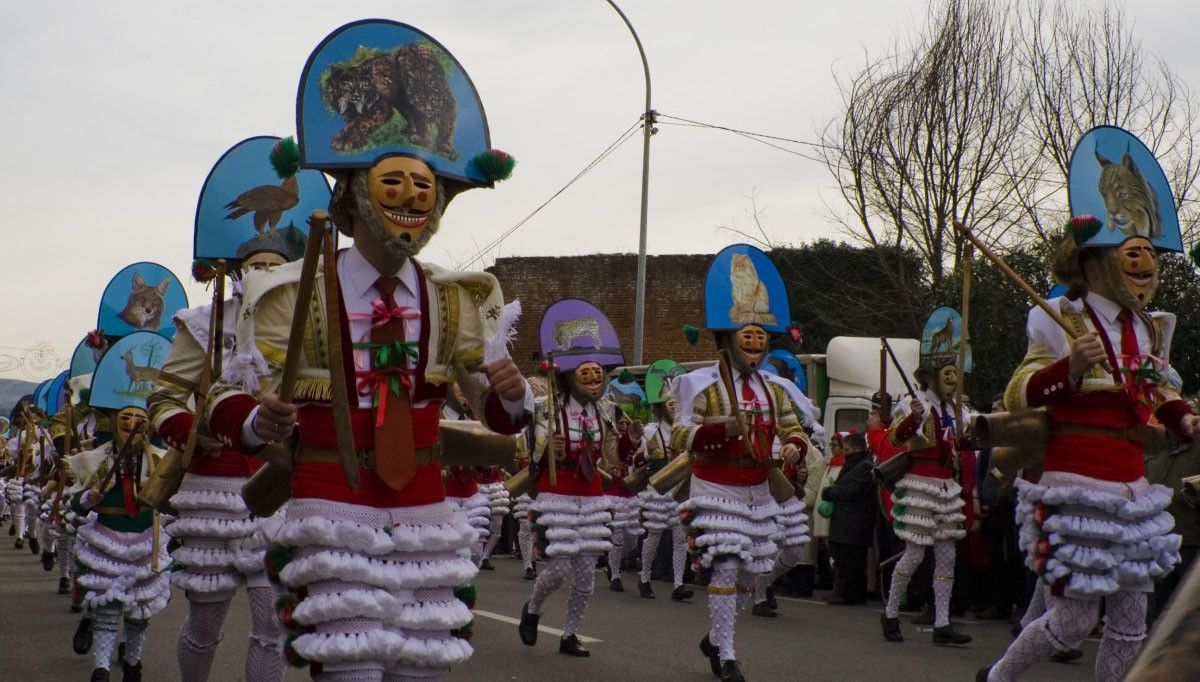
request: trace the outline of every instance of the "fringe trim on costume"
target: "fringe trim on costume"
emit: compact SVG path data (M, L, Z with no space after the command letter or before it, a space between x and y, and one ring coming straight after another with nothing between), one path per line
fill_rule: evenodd
M425 552L454 551L471 545L477 535L469 525L460 522L416 525L397 525L383 528L370 526L347 520L333 520L316 515L298 519L288 519L283 523L274 540L278 544L294 547L305 547L314 546L335 548L376 556L397 552Z
M172 584L179 589L208 595L226 592L232 593L244 584L245 580L241 574L230 571L215 573L196 573L182 570L172 572L170 578Z
M318 551L310 555L295 558L284 567L280 574L281 582L290 587L300 587L312 582L327 580L340 580L348 582L359 582L391 590L410 589L421 587L447 587L471 582L478 570L469 557L444 558L425 560L403 557L396 561L371 558L363 555L331 551Z

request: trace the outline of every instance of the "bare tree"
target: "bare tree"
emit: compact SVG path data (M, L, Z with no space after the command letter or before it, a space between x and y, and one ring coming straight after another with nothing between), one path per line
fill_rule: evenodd
M841 225L850 236L867 245L914 249L925 265L921 273L893 272L895 290L914 289L904 281L919 276L936 288L957 265L962 240L952 227L955 220L966 221L982 238L995 243L1018 223L1016 191L1005 170L1017 144L1023 93L1020 77L1014 70L1008 12L989 0L949 0L931 14L926 28L914 38L911 48L894 47L847 80L839 80L845 106L843 115L829 124L822 133L821 159L833 176L849 213L841 212Z
M1014 184L1028 218L1025 227L1043 241L1055 241L1068 212L1066 182L1072 151L1084 132L1098 125L1118 125L1137 135L1160 159L1172 188L1185 236L1193 234L1200 219L1195 204L1200 161L1197 155L1197 101L1181 78L1161 59L1144 48L1134 33L1134 20L1126 10L1105 2L1047 4L1044 0L1030 0L1020 8L1014 21L1018 64L1024 76L1028 109L1022 117L1021 152L1015 158Z

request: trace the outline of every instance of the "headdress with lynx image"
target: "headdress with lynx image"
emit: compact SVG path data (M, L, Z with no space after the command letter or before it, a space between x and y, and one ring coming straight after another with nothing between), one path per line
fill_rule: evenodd
M138 262L125 267L108 283L101 297L97 326L110 339L124 336L136 331L150 331L159 333L171 339L176 331L172 320L175 313L189 307L186 293L179 279L169 270L160 264L149 262Z
M736 330L748 325L757 325L771 333L783 333L790 323L790 308L787 291L780 273L768 256L758 248L747 244L736 244L720 250L709 267L704 285L706 328L713 331Z
M547 308L541 320L539 333L540 349L544 357L551 359L558 371L571 371L586 362L594 362L604 367L614 367L624 363L624 358L615 329L604 314L592 304L580 299L560 299Z
M957 362L961 345L963 341L962 316L955 310L948 307L939 307L932 312L925 324L921 337L919 355L920 362L918 372L922 370L935 371L943 367ZM964 372L969 373L973 367L973 362L969 346L968 345Z
M1173 194L1166 176L1152 152L1131 132L1112 126L1100 126L1090 130L1081 137L1071 156L1068 179L1070 211L1072 216L1094 216L1098 221L1071 221L1076 242L1081 248L1116 246L1133 237L1145 237L1157 250L1183 252L1181 232Z
M101 359L93 373L89 402L92 407L116 410L131 407L145 408L146 399L154 389L154 384L170 350L171 343L166 337L154 332L140 331L129 334L113 344Z
M440 178L454 182L456 189L493 186L494 182L509 177L515 162L506 154L491 149L487 121L478 93L463 67L443 45L417 28L391 20L371 19L348 23L328 35L311 54L301 76L297 100L297 122L302 166L329 171L370 167L386 156L402 155L422 159Z
M327 210L331 193L325 175L318 170L299 169L299 148L292 138L257 136L240 141L223 154L209 172L198 198L194 227L193 258L199 260L240 260L251 254L263 251L272 251L291 261L302 255L308 228L307 218L315 210Z

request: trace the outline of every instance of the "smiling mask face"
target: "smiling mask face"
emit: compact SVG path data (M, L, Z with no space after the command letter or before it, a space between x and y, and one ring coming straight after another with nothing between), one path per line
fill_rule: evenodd
M767 332L761 327L757 325L746 325L726 337L726 342L735 369L740 373L747 373L757 370L761 365L767 354L769 339Z
M1126 241L1116 249L1116 261L1124 287L1143 308L1153 297L1158 281L1158 254L1149 241L1143 238L1134 238Z
M382 159L368 170L354 172L350 180L350 189L357 213L354 224L367 230L368 237L378 242L393 256L406 257L416 255L437 231L445 201L440 184L426 163L413 157L393 156Z
M571 389L576 399L582 403L593 402L599 399L603 393L607 382L603 368L595 362L585 362L577 367L571 375Z

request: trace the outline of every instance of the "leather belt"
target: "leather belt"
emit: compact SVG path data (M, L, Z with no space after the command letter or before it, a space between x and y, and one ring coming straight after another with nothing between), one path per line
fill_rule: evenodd
M107 515L128 516L127 510L124 507L100 505L92 509L98 514ZM139 504L138 509L138 514L150 510L150 508Z
M298 462L306 462L332 464L341 464L341 459L339 451L332 449L317 448L312 446L302 445L299 449L296 460ZM437 447L431 446L415 448L415 459L417 465L425 465L440 462L440 453ZM376 469L376 450L372 449L359 449L355 451L361 465L368 469Z
M1051 425L1051 436L1066 435L1089 435L1120 439L1144 445L1148 445L1164 440L1165 434L1162 429L1148 426L1139 426L1129 429L1110 429L1102 427L1064 422L1056 422Z
M704 454L696 454L696 462L708 465L714 465L749 469L762 467L764 463L753 457L746 456L735 458L727 458Z

